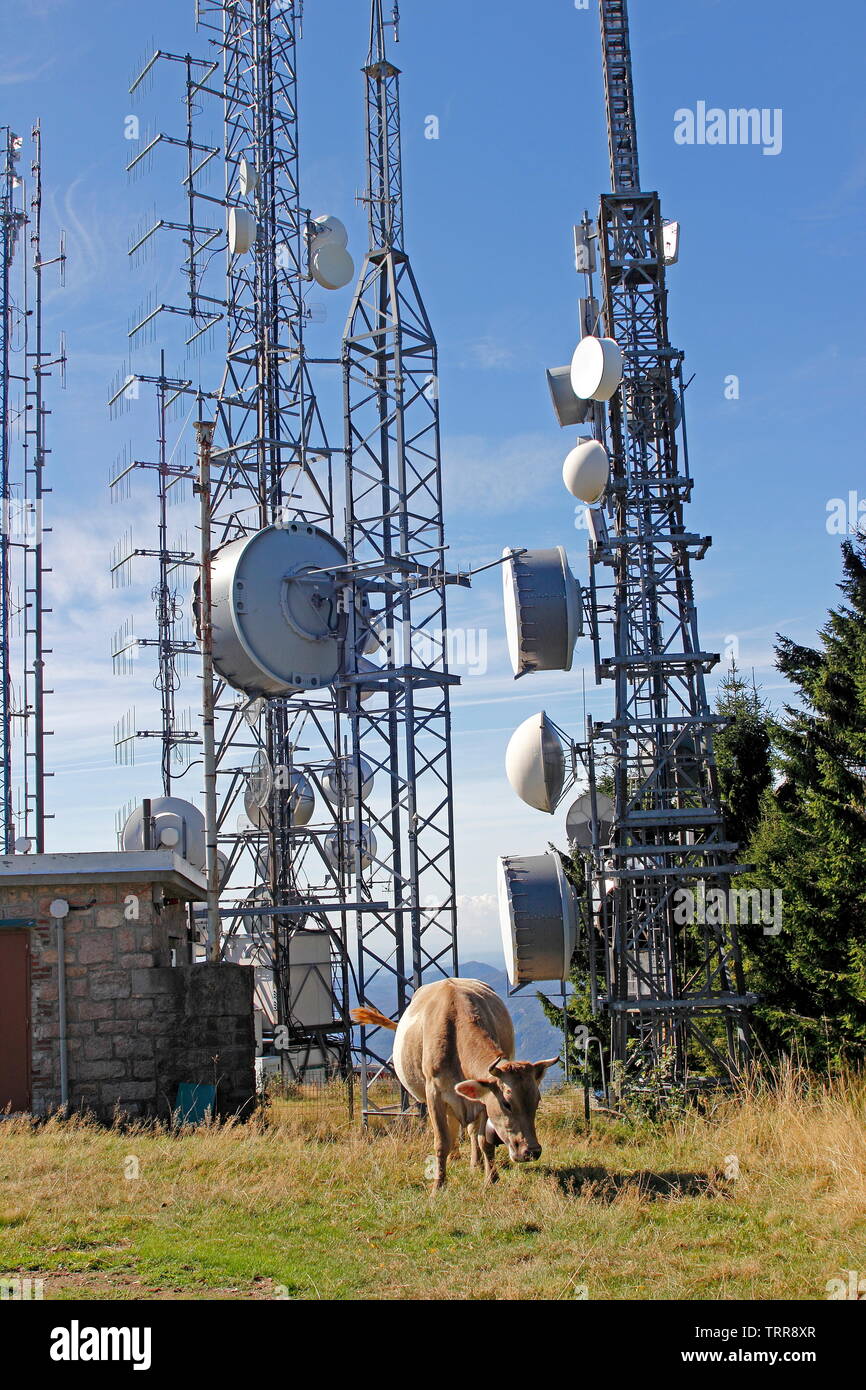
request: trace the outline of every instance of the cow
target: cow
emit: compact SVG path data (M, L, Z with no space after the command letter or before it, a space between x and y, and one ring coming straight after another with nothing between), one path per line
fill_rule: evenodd
M471 1167L476 1167L482 1157L486 1183L496 1182L498 1175L493 1161L496 1142L506 1144L513 1163L539 1159L542 1151L535 1131L535 1116L540 1098L539 1082L557 1057L535 1062L513 1061L514 1033L511 1017L500 997L487 985L475 979L449 978L419 987L397 1024L375 1008L363 1007L352 1010L352 1017L359 1023L395 1031L393 1058L395 1071L404 1089L416 1100L426 1104L434 1136L436 1169L433 1192L445 1186L447 1157L455 1148L462 1125L469 1135Z

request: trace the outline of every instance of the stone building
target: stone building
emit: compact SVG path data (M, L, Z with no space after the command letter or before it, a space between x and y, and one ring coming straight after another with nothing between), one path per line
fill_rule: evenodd
M44 1114L64 1104L108 1120L117 1110L130 1117L170 1116L176 1107L178 1087L183 1082L216 1085L219 1113L249 1113L255 1099L255 1042L252 969L241 965L192 963L188 904L205 896L204 877L172 850L0 856L0 1107Z

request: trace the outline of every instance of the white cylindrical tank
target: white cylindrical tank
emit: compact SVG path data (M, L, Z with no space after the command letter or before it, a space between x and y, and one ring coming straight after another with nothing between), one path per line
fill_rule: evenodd
M608 484L610 473L609 459L605 449L596 439L590 439L579 444L569 452L563 464L563 480L567 489L572 495L588 505L593 505L601 499Z

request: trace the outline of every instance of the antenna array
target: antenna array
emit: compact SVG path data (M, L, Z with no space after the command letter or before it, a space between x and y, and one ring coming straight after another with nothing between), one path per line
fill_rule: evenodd
M42 249L42 142L38 121L30 133L30 181L22 173L25 141L8 127L0 128L0 442L0 495L3 504L0 531L0 841L4 854L19 849L45 850L46 792L45 738L51 735L45 724L45 664L50 651L44 640L44 574L44 537L51 530L44 522L45 474L48 455L46 383L57 368L65 385L65 346L62 337L57 353L46 349L43 319L43 277L47 268L58 265L62 282L66 254L62 235L57 255L46 259Z

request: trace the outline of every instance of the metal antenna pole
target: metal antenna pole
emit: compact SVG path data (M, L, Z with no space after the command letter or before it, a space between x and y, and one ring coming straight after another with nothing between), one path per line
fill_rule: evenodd
M11 577L12 476L11 472L12 432L10 387L12 378L11 343L13 324L12 268L20 231L26 220L15 191L22 185L16 168L23 143L7 126L3 131L3 166L0 187L0 500L2 504L2 523L0 527L0 721L0 837L5 855L13 852L15 836L13 800L12 728Z
M202 735L204 774L207 885L208 958L217 963L220 958L220 870L218 853L217 793L215 741L215 714L211 585L212 563L211 536L211 498L210 465L214 423L199 418L195 423L199 470L197 489L200 501L201 559L200 576L200 639L202 659Z
M376 608L374 625L386 642L386 664L376 676L357 674L348 681L347 700L354 766L360 770L362 757L391 784L384 805L363 811L359 798L355 805L355 874L358 898L373 898L375 876L389 883L390 909L357 916L358 989L362 1000L372 990L396 1017L420 984L457 972L456 911L449 690L459 679L448 671L445 585L465 578L445 573L436 341L404 245L398 70L387 58L381 0L372 0L368 59L365 67L367 158L365 200L368 216L369 248L352 303L343 343L347 514L346 543L350 564L364 565L366 593ZM360 1034L362 1109L365 1116L392 1107L376 1105L368 1087L369 1074L387 1070L391 1043L369 1027ZM365 868L361 838L369 829L376 840L375 864Z
M55 367L65 368L64 346L53 356L44 347L42 278L46 267L59 265L62 285L65 254L62 234L57 256L45 260L42 250L41 130L38 121L32 129L31 188L28 213L24 211L25 185L18 168L25 141L5 127L0 182L0 474L3 516L0 531L0 796L0 839L7 854L15 849L16 832L13 788L18 794L19 829L39 853L45 849L46 797L45 739L50 733L45 724L45 657L51 652L44 643L44 543L47 530L43 513L45 486L47 408L44 383ZM19 234L29 225L29 247L15 264ZM23 409L14 404L9 389L15 380L23 393ZM13 321L20 331L21 348L12 349ZM21 736L13 749L13 724L20 719ZM21 452L15 449L15 421ZM13 269L19 273L13 286Z

